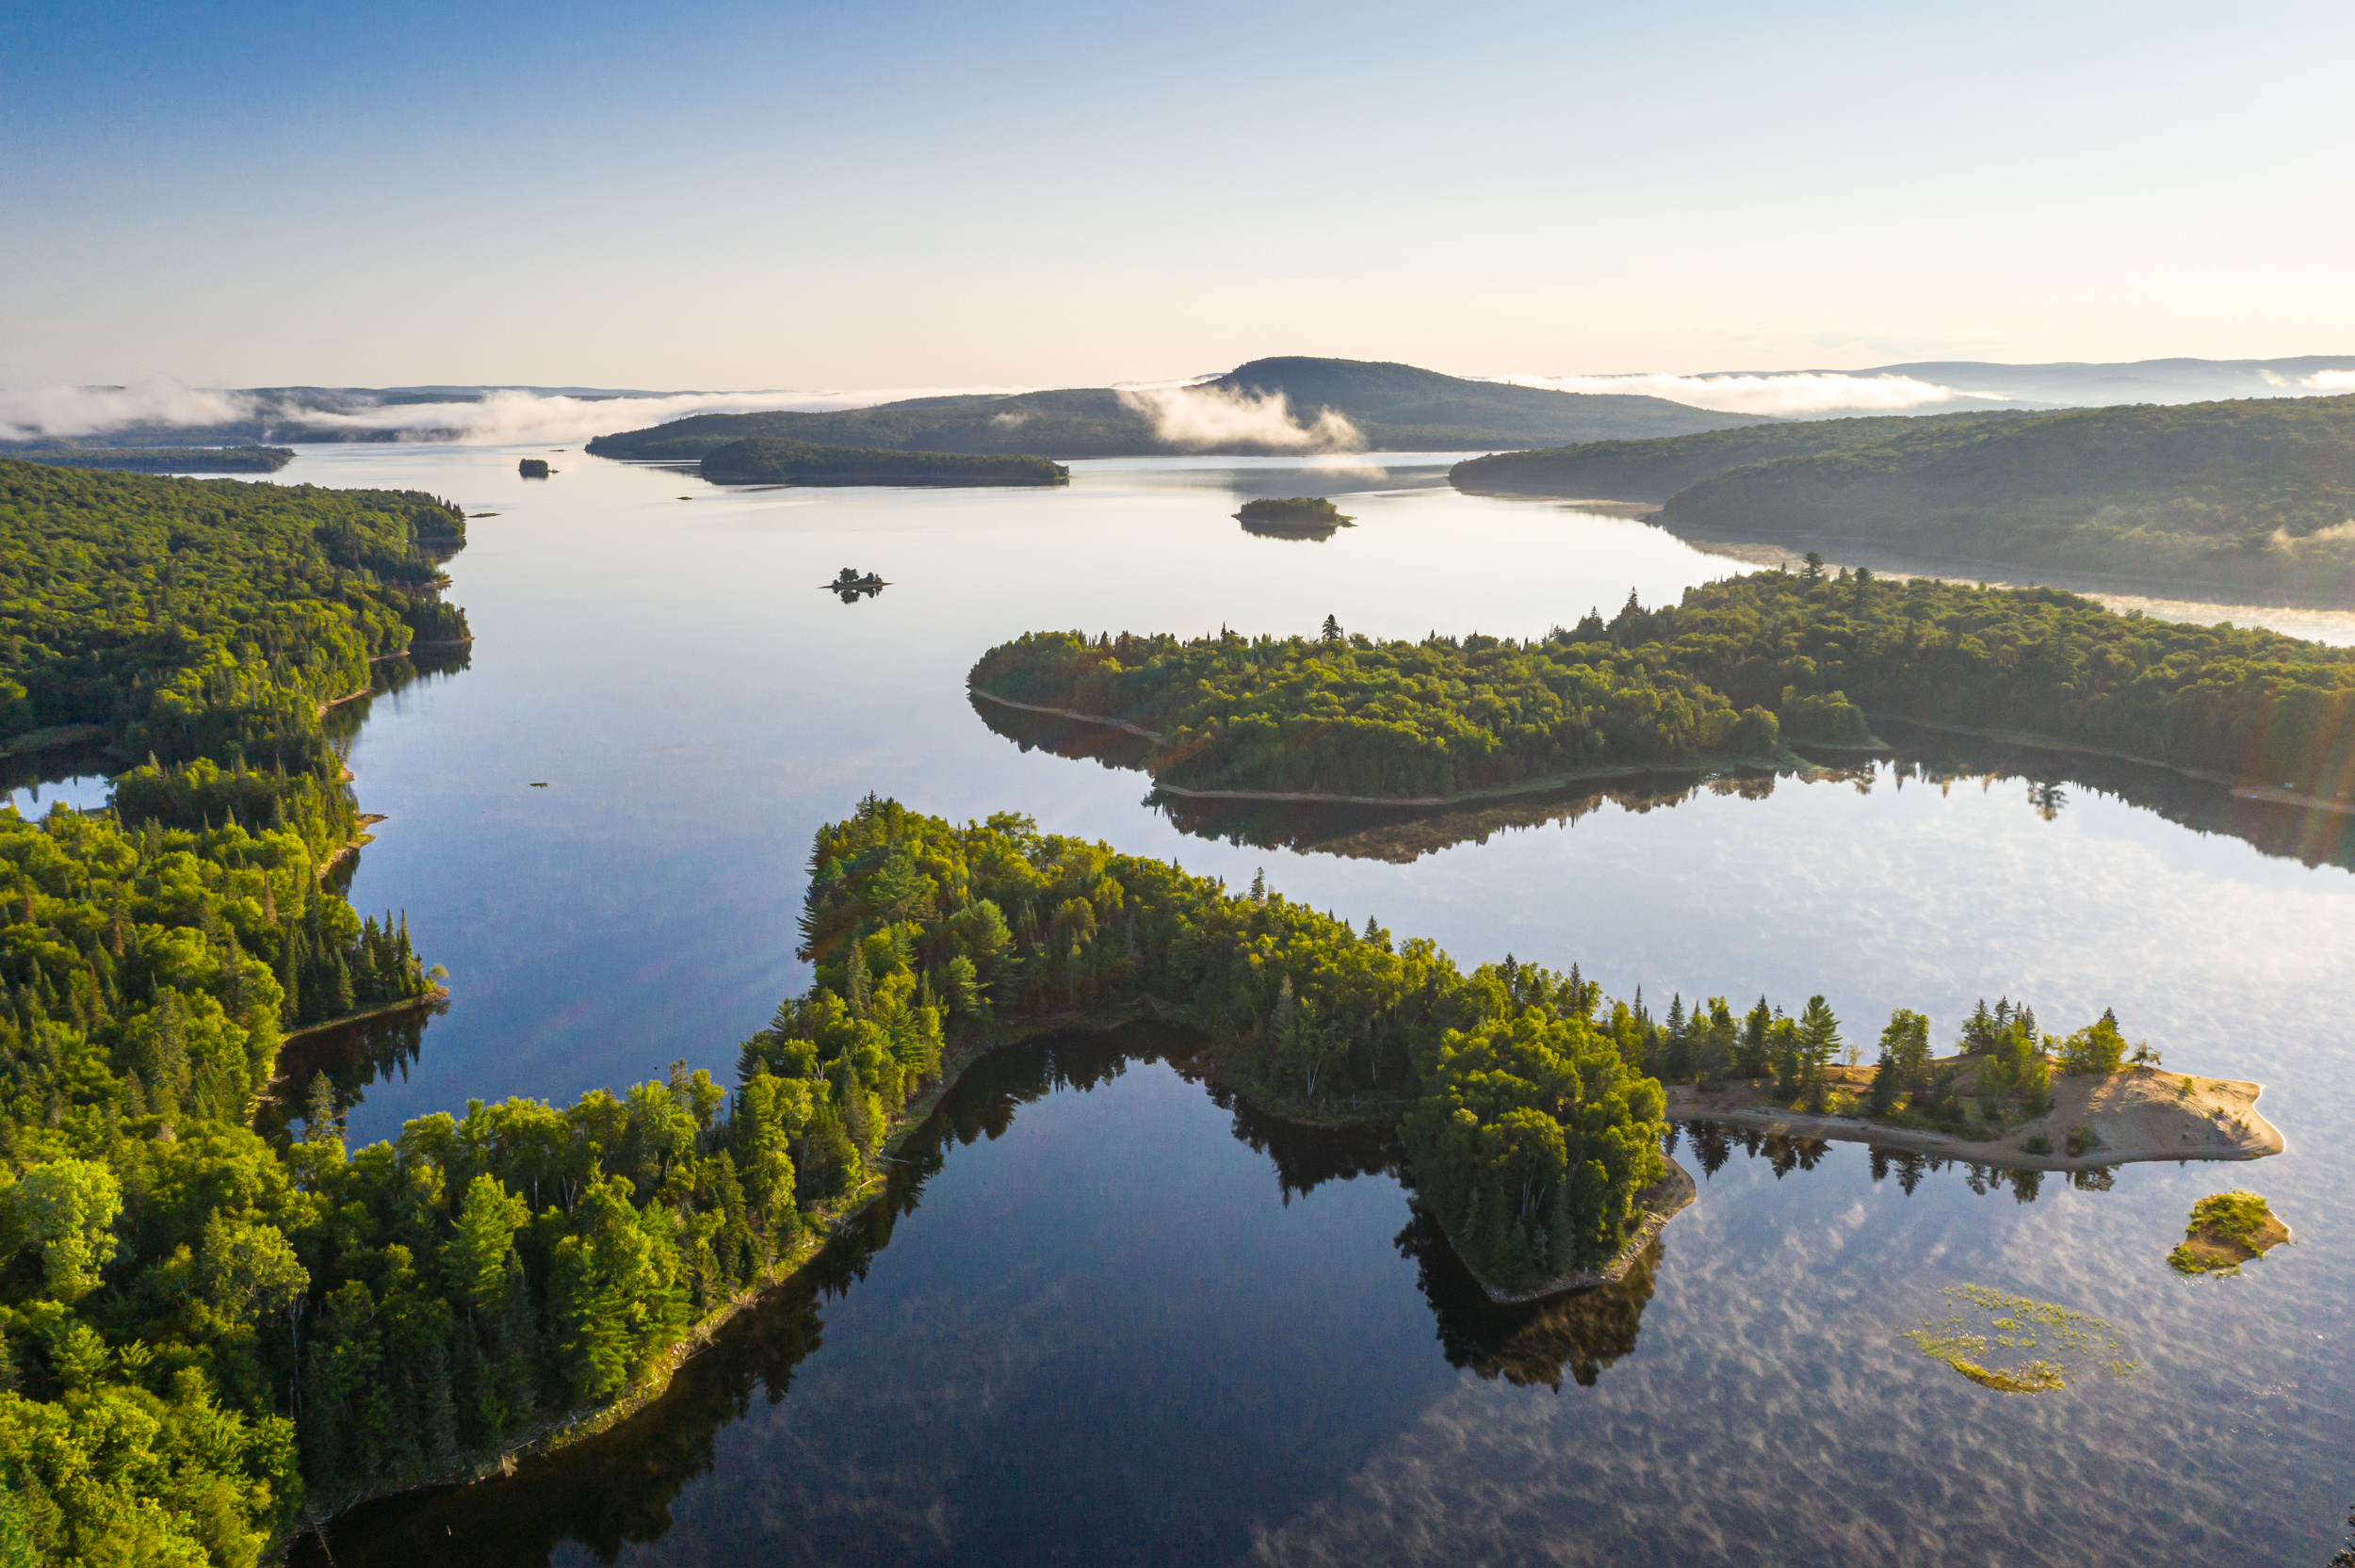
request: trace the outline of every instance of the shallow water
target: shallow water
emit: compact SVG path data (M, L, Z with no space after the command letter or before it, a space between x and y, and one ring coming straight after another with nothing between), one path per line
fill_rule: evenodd
M1634 790L1504 822L1396 824L1181 823L1145 802L1143 776L1015 743L973 712L962 675L987 645L1033 627L1311 633L1328 611L1353 631L1535 634L1636 591L1649 604L1733 568L1641 523L1452 493L1439 458L1379 475L1219 461L1082 464L1058 492L716 491L690 477L564 454L544 484L517 479L514 452L386 446L307 450L277 481L420 485L483 513L450 570L478 637L463 671L425 675L351 715L362 808L389 816L350 875L361 909L405 908L421 951L453 972L447 1015L373 1039L345 1065L360 1138L475 1096L571 1094L660 1074L674 1058L728 1073L738 1041L807 975L790 955L809 832L872 788L955 819L999 810L1244 881L1440 942L1459 957L1577 962L1616 994L1827 997L1860 1043L1898 1005L1928 1011L1942 1041L1978 995L2026 997L2048 1027L2074 1027L2108 1005L2180 1069L2259 1079L2290 1152L2258 1166L2127 1166L2103 1191L2046 1180L2033 1197L1956 1168L1878 1179L1865 1149L1734 1151L1665 1234L1645 1301L1588 1301L1551 1326L1487 1322L1426 1276L1398 1180L1345 1151L1255 1150L1205 1091L1153 1061L971 1093L1000 1135L956 1141L820 1292L786 1290L615 1438L467 1493L371 1508L333 1532L336 1561L949 1558L1911 1562L2319 1561L2335 1543L2352 1466L2346 1070L2355 901L2340 819L2325 823L2038 757L1938 752L1813 784ZM2037 1397L1970 1384L1900 1338L1967 1280L2071 1307L2119 1325L2141 1369ZM2298 1237L2238 1280L2184 1285L2163 1263L2194 1197L2245 1183L2267 1192ZM1334 493L1358 525L1324 542L1252 539L1230 517L1242 497ZM851 606L817 590L847 564L893 585ZM1284 1159L1345 1174L1287 1198Z

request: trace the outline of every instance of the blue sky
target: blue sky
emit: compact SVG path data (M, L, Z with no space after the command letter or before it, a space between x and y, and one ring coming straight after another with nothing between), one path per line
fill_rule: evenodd
M1490 374L1852 366L1927 357L2044 360L2355 352L2355 8L2336 6L33 6L13 11L0 92L0 383L179 379L203 383L489 381L690 387L1097 383L1212 370L1261 353L1326 352Z

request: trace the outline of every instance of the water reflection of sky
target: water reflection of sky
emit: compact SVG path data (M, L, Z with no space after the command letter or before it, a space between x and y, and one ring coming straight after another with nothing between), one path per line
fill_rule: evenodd
M1356 527L1307 547L1251 540L1232 520L1239 494L1320 490L1314 476L1209 464L1086 465L1059 491L718 493L689 477L567 456L549 483L522 485L511 453L381 446L306 452L284 480L422 486L484 513L450 570L478 636L469 671L374 700L351 758L363 808L388 815L353 881L361 909L404 908L426 959L449 965L455 1000L401 1079L372 1085L352 1123L362 1137L477 1095L548 1095L661 1074L675 1056L726 1073L739 1040L807 975L790 957L809 832L872 788L958 820L1003 809L1243 883L1260 865L1287 895L1439 941L1456 955L1578 962L1614 993L1801 1001L1818 990L1865 1040L1894 1006L1925 1010L1942 1040L1978 996L2027 998L2049 1026L2075 1026L2108 1006L2180 1069L2260 1079L2290 1152L2257 1168L2130 1166L2105 1193L2049 1186L2027 1204L1942 1172L1907 1196L1853 1147L1778 1178L1768 1159L1735 1157L1670 1229L1638 1345L1586 1391L1417 1370L1412 1408L1352 1414L1351 1460L1255 1523L1251 1550L1286 1561L1549 1557L1576 1561L2319 1560L2347 1491L2350 1339L2346 996L2355 992L2355 879L2076 786L2049 816L2017 778L1779 783L1762 800L1702 791L1672 805L1608 801L1574 819L1456 843L1404 864L1194 838L1144 802L1143 778L1015 745L974 716L961 677L983 648L1033 627L1311 633L1328 611L1353 631L1536 634L1636 592L1652 603L1732 568L1642 523L1399 483L1350 493ZM1080 1229L1048 1175L930 1199L828 1320L831 1348L849 1316L876 1324L861 1373L815 1404L807 1373L772 1424L917 1420L944 1377L983 1400L1069 1401L1099 1436L1133 1408L1036 1340L1099 1334L1100 1233L1164 1222L1127 1175ZM1893 1337L1963 1279L2067 1304L2120 1325L2150 1368L2136 1380L2031 1398L1970 1386ZM2247 1181L2268 1192L2300 1238L2238 1281L2185 1286L2163 1266L2192 1198ZM1184 1160L1095 1094L1025 1107L1001 1148L1053 1139L1064 1172ZM1004 1326L960 1308L902 1372L884 1347L960 1288L984 1291L992 1239L1019 1234L1025 1261ZM1172 1233L1173 1254L1243 1301L1260 1260L1210 1229ZM1297 1353L1302 1398L1327 1397L1319 1322L1341 1299L1306 1286L1296 1315L1265 1330ZM1390 1257L1403 1209L1343 1231L1337 1283ZM764 1435L723 1439L749 1496L777 1480ZM852 607L813 588L850 564L894 586ZM1139 1485L1110 1438L1100 1470L1063 1484ZM943 1184L1004 1162L978 1146L951 1152ZM911 1471L872 1478L923 1495Z
M104 775L79 775L64 779L21 785L8 791L4 801L29 818L44 815L61 800L73 810L91 810L106 805L111 790L111 781Z

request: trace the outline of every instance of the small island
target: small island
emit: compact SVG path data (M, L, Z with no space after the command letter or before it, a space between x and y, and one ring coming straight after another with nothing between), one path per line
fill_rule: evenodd
M1330 538L1339 528L1354 526L1354 519L1340 513L1332 500L1321 497L1259 498L1245 503L1235 515L1246 532L1271 537L1318 539Z
M983 455L820 445L788 439L756 438L732 442L704 455L699 465L702 477L715 483L760 483L804 485L980 486L1061 485L1068 481L1069 469L1042 457L1016 455Z
M820 586L820 590L836 593L845 605L878 595L888 584L877 574L870 572L862 574L856 568L843 567L832 582Z
M552 471L547 460L536 458L527 458L519 461L518 469L520 477L528 479L544 479L548 477Z
M2168 1262L2176 1272L2188 1276L2237 1274L2241 1265L2291 1239L2290 1229L2271 1210L2264 1196L2248 1190L2235 1190L2201 1198L2192 1205L2184 1240L2170 1253Z

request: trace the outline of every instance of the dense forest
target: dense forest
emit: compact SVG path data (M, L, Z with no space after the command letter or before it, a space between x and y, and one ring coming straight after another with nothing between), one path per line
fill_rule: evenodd
M1781 741L1854 745L1870 739L1865 715L2020 732L2340 799L2355 794L2355 654L2254 629L2192 626L2122 614L2056 590L1993 590L1810 570L1765 572L1686 590L1681 605L1647 611L1633 598L1607 623L1598 614L1528 642L1475 635L1378 643L1327 623L1316 639L1032 633L986 652L968 674L976 692L1127 722L1157 737L1146 766L1175 788L1312 792L1399 799L1505 787L1599 767L1686 765L1764 754Z
M2006 571L2058 568L2171 584L2339 598L2355 597L2355 396L2270 398L2166 407L2137 406L2023 414L1846 421L1495 457L1458 466L1454 477L1465 488L1538 490L1585 496L1667 497L1661 520L1670 528L1708 538L1762 537L1832 546L1846 541L1897 551L1913 559Z
M2015 413L1970 412L1940 415L1901 415L1771 422L1684 435L1588 442L1573 445L1495 453L1454 464L1449 479L1458 490L1481 493L1527 493L1583 499L1664 502L1690 485L1738 467L1782 459L1860 448L1896 446L1917 439L1948 439L1957 430L1991 420L2025 417Z
M273 473L285 466L297 455L290 447L252 445L219 447L134 447L14 445L0 448L0 456L57 466L159 474L193 474Z
M714 482L757 482L814 485L1050 485L1067 482L1069 470L1044 458L1019 455L978 455L823 445L782 438L749 438L721 445L701 458L701 476Z
M1668 435L1757 423L1757 416L1711 412L1645 396L1572 394L1461 379L1401 364L1291 357L1255 361L1204 385L1209 391L1242 397L1283 394L1293 416L1311 423L1327 408L1345 417L1372 449L1425 451L1555 445L1563 442ZM642 429L600 435L587 445L594 455L636 461L693 461L730 442L755 437L872 448L975 453L1041 453L1062 459L1152 455L1181 451L1263 453L1273 448L1245 440L1179 447L1162 440L1146 408L1113 388L922 397L857 410L696 415Z

